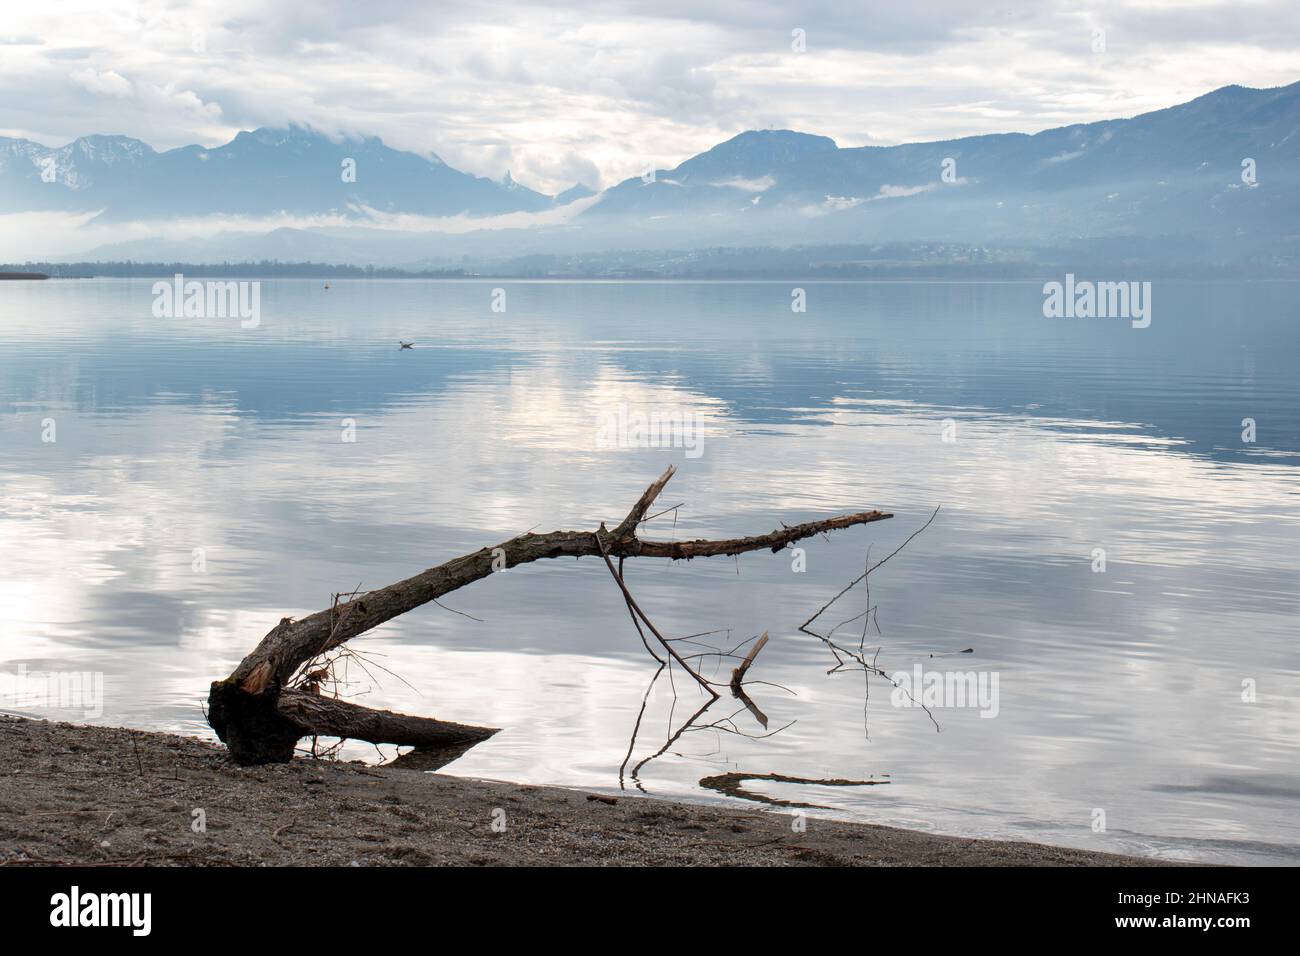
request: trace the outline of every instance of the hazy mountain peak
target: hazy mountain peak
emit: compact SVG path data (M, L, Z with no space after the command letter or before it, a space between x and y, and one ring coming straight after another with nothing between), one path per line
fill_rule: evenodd
M137 153L154 153L153 148L142 141L125 135L103 134L90 134L78 138L68 145L78 148L84 152L111 151Z
M95 166L113 167L121 165L135 167L157 155L151 146L137 139L120 135L91 134L81 137L54 153L57 167L61 167L62 178L69 187L80 189L90 185L92 180L91 168ZM93 175L104 175L100 172Z
M725 175L748 177L765 175L791 163L835 153L838 148L834 140L828 137L787 130L750 130L741 133L701 154L679 165L674 172L675 178L685 181L693 177Z
M293 124L282 127L261 127L251 131L240 131L228 145L240 143L255 143L261 146L274 148L287 145L296 145L337 144L329 136L308 126Z
M596 191L579 182L565 190L557 194L554 199L555 205L562 206L575 201L595 195Z
M761 145L769 147L776 146L807 152L815 152L838 148L834 140L830 137L787 129L757 129L743 131L713 148L725 150L730 147L754 148Z

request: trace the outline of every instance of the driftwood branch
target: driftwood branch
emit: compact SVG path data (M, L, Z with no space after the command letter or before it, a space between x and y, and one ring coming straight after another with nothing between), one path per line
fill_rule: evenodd
M832 654L836 663L827 673L835 674L845 669L858 669L864 676L864 734L866 730L866 707L869 696L869 682L872 675L881 677L897 688L898 684L886 671L877 666L880 647L868 662L866 643L869 628L873 623L880 634L876 606L871 603L869 578L872 573L903 550L934 521L940 510L937 506L923 525L911 533L902 543L883 559L871 565L868 552L868 564L863 573L855 578L800 625L799 630L820 640ZM822 633L813 629L811 625L859 583L863 583L866 591L865 610ZM859 619L864 623L856 651L833 640L836 630ZM924 710L937 732L939 725L931 710L907 691L908 696Z
M624 597L625 601L644 643L645 639L639 621L644 623L673 661L683 668L714 700L721 696L714 690L709 681L689 664L660 632L634 599L621 573L615 569L607 551L602 551L602 557L607 567L613 576ZM656 659L663 661L655 655Z
M648 511L676 470L670 466L642 495L613 531L601 525L595 531L555 531L539 534L527 533L451 560L385 587L352 595L302 619L283 618L240 663L229 677L212 685L209 700L209 721L237 761L248 763L288 761L300 736L348 736L380 743L405 743L424 732L415 725L400 722L425 720L353 707L367 716L307 702L288 689L300 668L358 635L502 569L549 558L595 556L604 558L659 557L680 560L761 550L777 551L797 541L828 531L890 518L890 513L867 511L782 528L763 535L731 539L674 542L642 539L636 534ZM428 732L437 736L437 727L460 727L429 720ZM288 696L288 714L280 704ZM481 729L485 738L496 731Z
M302 734L386 742L423 748L440 748L480 742L494 735L498 730L394 713L360 706L349 702L295 690L283 690L277 701L277 711L300 728Z
M766 630L753 645L740 664L733 670L730 685L733 692L740 692L744 677L758 655L768 642L769 636Z
M706 777L698 781L701 786L727 795L751 800L769 805L792 808L830 809L824 806L781 799L758 792L745 789L743 785L749 781L769 781L786 784L811 785L821 787L857 787L890 784L889 780L818 779L797 777L774 773L746 773L735 771Z

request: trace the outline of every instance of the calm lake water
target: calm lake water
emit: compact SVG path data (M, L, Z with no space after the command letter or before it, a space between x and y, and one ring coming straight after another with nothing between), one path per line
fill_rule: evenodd
M646 537L726 537L873 507L896 518L806 541L803 572L789 551L690 562L630 561L628 583L661 630L677 635L724 629L715 642L772 635L751 674L770 735L733 700L721 700L665 748L703 701L687 680L658 680L609 573L599 560L538 562L480 582L443 600L481 623L431 604L353 642L373 663L373 681L354 664L350 691L372 705L505 729L446 769L449 773L693 799L726 799L698 782L726 772L889 782L861 788L758 780L744 784L757 797L813 804L839 816L948 833L1013 838L1209 862L1300 862L1300 284L1155 282L1150 329L1117 320L1043 318L1041 283L806 283L807 313L791 312L791 283L371 281L264 281L258 329L231 319L154 319L150 280L0 282L0 673L7 711L211 736L201 710L210 680L225 675L278 619L327 607L332 593L377 586L524 531L613 524L668 463L679 470ZM998 677L996 708L944 707L894 707L886 682L843 671L799 623L920 526L938 505L933 525L869 578L880 629L866 645L885 671L963 671ZM618 447L597 439L600 422L617 413L686 412L703 424L701 449ZM25 672L74 671L103 673L102 714L13 697ZM864 611L860 586L827 613L831 625ZM506 312L491 311L495 287L506 290ZM1243 418L1255 420L1256 442L1242 442ZM740 735L706 727L731 716ZM855 647L861 621L839 632Z

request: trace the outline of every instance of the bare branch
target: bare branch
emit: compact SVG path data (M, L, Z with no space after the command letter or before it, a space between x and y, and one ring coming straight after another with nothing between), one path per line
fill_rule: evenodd
M383 588L334 597L330 607L298 620L286 616L240 663L227 679L213 683L209 699L208 720L238 761L250 763L289 760L299 725L286 720L276 707L277 700L302 665L393 618L501 570L547 558L601 556L623 592L634 621L642 621L668 653L715 699L718 693L675 652L633 600L619 571L612 564L611 558L658 557L680 560L769 549L774 552L792 543L817 534L889 518L889 514L874 510L809 522L753 537L679 542L643 540L636 531L676 469L670 465L644 492L612 533L603 524L595 531L556 531L540 534L525 532L498 545L458 557Z

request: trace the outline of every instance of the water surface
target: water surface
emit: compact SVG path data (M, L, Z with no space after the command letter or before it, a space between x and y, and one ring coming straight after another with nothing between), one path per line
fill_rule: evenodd
M633 561L628 583L662 630L677 635L722 629L718 643L772 635L750 676L779 686L750 689L772 736L733 700L722 700L673 740L703 701L685 680L659 680L601 561L545 561L473 584L443 602L409 614L353 643L369 662L349 665L349 691L368 704L505 729L447 772L693 799L724 799L698 782L726 772L890 781L861 788L755 781L746 790L871 822L1207 861L1300 861L1300 671L1296 652L1300 541L1300 285L1281 283L1155 282L1152 327L1137 331L1121 320L1045 320L1039 283L806 283L808 312L792 313L789 283L373 281L265 281L260 328L225 319L154 319L149 280L0 282L0 673L77 670L104 674L102 715L0 700L6 710L206 735L205 694L278 619L327 607L334 592L378 586L520 532L615 522L666 464L678 467L648 536L722 538L869 507L894 512L894 519L804 542L807 570L796 572L791 552L697 562ZM879 627L866 645L888 672L938 668L998 675L998 716L972 708L923 711L892 706L887 684L843 671L798 625L862 570L914 532L941 505L933 525L870 578ZM618 409L686 411L706 424L700 457L676 448L601 447L599 416ZM836 605L834 623L863 611L860 588ZM1242 419L1255 419L1257 442L1242 442ZM495 287L506 289L506 313L491 311ZM707 726L733 716L736 734Z

